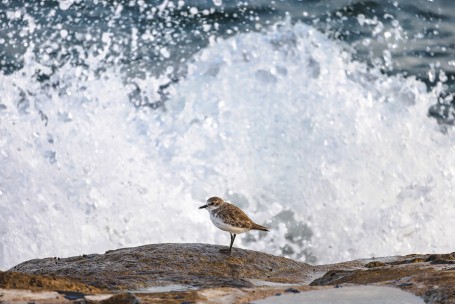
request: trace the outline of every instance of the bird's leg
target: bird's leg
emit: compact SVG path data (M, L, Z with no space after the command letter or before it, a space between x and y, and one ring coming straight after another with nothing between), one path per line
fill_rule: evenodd
M235 241L236 234L231 234L231 241L229 251L229 255L231 252L231 250L233 245L234 239Z
M224 249L226 248L220 249L221 254L222 253L230 254L231 252L232 246L236 236L236 234L232 234L232 233L230 234L231 240L229 249Z

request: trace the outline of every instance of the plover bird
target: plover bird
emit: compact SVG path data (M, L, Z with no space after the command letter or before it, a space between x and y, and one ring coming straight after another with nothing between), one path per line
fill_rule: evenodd
M232 246L236 236L238 234L253 230L270 231L265 227L257 224L252 221L241 209L234 205L226 202L222 199L218 197L212 197L207 200L208 203L198 208L201 209L206 208L210 215L211 220L216 227L230 233L231 239L229 250L221 250L224 252L231 253Z

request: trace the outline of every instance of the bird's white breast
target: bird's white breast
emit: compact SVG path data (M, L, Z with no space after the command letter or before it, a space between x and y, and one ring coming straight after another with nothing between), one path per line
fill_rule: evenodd
M210 214L210 218L213 224L218 228L222 230L227 231L231 233L236 234L243 233L248 231L251 229L246 228L242 228L233 226L226 223L222 220L222 218L214 216L211 211Z

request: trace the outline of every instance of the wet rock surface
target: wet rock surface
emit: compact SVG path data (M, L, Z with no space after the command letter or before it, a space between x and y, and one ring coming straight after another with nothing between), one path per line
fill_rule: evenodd
M156 244L110 251L103 254L91 254L68 258L51 258L31 260L20 264L5 272L0 272L0 300L8 303L20 302L21 296L13 292L23 289L30 289L36 291L58 291L57 296L52 293L52 301L40 300L39 296L27 294L22 296L22 302L32 300L36 303L77 303L81 301L91 303L243 303L279 294L296 293L309 290L370 284L396 287L422 297L426 303L455 303L455 253L423 255L412 255L352 261L329 265L313 266L292 260L263 253L235 248L230 256L218 251L225 247L201 244Z
M260 279L272 282L289 283L303 283L308 276L309 265L289 259L253 251L235 248L230 256L219 252L224 246L213 246L201 244L156 244L110 251L103 254L93 254L61 259L51 258L27 261L12 268L11 271L40 275L53 275L73 279L101 289L114 290L134 290L148 287L175 284L200 288L215 287L251 287L255 286L247 279Z
M310 286L340 286L344 284L377 284L397 287L403 290L410 292L423 298L426 303L455 303L455 267L452 265L455 259L455 253L448 254L413 255L383 258L376 261L368 260L364 265L365 269L359 268L361 261L356 261L331 265L329 265L330 270L326 272L323 276L310 283ZM348 269L351 262L354 269Z
M54 276L38 276L26 273L14 272L13 271L5 272L0 272L0 287L7 289L29 289L34 291L47 290L70 290L75 292L88 293L99 293L103 291L97 288L71 279Z

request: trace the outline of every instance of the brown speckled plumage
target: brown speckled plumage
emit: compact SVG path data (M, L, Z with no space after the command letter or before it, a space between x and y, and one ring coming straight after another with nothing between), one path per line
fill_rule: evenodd
M219 207L219 208L213 211L213 216L217 217L223 220L225 223L235 227L253 229L259 230L268 231L265 227L254 223L241 209L234 205L226 202Z

